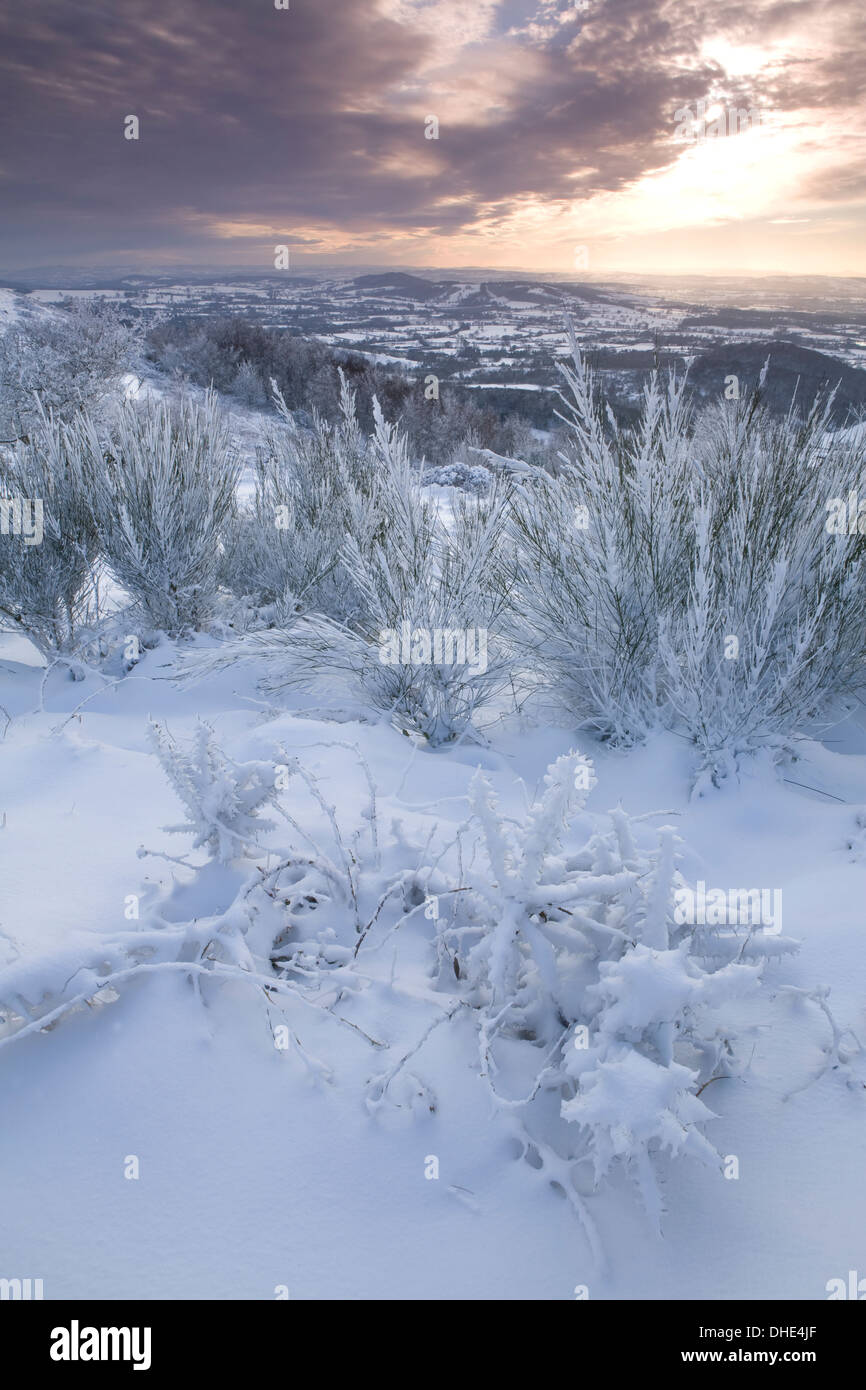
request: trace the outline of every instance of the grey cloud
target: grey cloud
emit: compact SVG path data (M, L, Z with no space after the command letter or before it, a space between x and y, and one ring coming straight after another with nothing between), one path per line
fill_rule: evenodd
M170 247L208 257L216 245L206 234L206 219L274 225L285 239L315 225L335 225L350 237L366 230L452 234L473 225L480 207L500 208L522 195L562 201L574 195L573 170L589 166L598 171L578 185L583 193L617 189L673 158L674 110L705 93L719 69L695 57L708 24L747 36L761 19L782 30L804 6L772 5L760 12L740 3L707 7L692 0L647 5L646 0L604 0L586 19L548 28L532 40L526 78L502 93L490 82L491 113L483 120L464 120L431 90L430 107L441 121L440 140L427 142L403 94L416 91L436 37L347 0L317 0L277 12L267 0L112 0L44 0L34 11L7 12L0 26L0 119L6 132L0 164L4 262L65 258ZM858 84L842 54L807 73L778 74L771 90L736 94L740 104L798 102L807 88L829 102ZM533 6L512 1L501 9L498 44L530 44L521 34L503 38L503 29L531 19ZM816 18L832 13L854 26L853 11L836 0L813 0ZM141 140L123 140L123 118L130 113L141 118ZM484 83L485 45L473 50Z

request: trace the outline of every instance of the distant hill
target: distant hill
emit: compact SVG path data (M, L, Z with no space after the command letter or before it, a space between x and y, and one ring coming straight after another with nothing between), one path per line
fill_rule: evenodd
M773 340L762 342L734 343L711 348L694 359L689 371L689 383L693 393L702 399L723 395L726 376L738 376L740 393L754 389L765 360L770 359L765 392L767 401L774 412L785 413L794 395L801 411L810 405L817 391L828 386L838 388L834 411L835 423L843 423L856 411L866 409L866 372L820 352L785 341Z
M452 280L428 280L401 271L357 276L350 282L361 294L382 293L421 302L447 306L453 303L466 311L477 309L484 311L493 310L503 302L509 305L530 307L568 301L571 311L579 316L576 298L591 301L608 301L611 296L583 284L551 284L540 281L522 280L484 280L474 285Z
M433 282L402 272L388 272L380 274L372 274L355 277L352 282L354 286L363 291L377 290L418 300L425 300L436 298L444 288L441 282Z

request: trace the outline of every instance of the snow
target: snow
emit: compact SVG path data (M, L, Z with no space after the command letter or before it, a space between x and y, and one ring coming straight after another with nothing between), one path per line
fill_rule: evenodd
M0 330L5 327L20 320L21 316L21 307L19 301L19 297L16 292L9 289L0 288Z
M511 383L507 382L494 382L482 383L466 381L465 386L470 389L475 389L537 391L550 390L553 389L528 382Z
M42 1277L46 1297L271 1299L285 1285L292 1299L566 1299L585 1284L592 1299L822 1299L828 1281L862 1265L866 1004L862 906L866 885L866 720L853 712L826 737L797 740L797 760L774 767L768 755L740 759L735 774L695 795L695 749L674 733L656 733L626 753L541 719L531 697L520 714L494 715L486 741L424 749L350 691L262 696L260 661L216 670L192 687L171 680L184 645L162 639L127 670L115 648L99 674L72 682L61 663L48 671L23 637L0 635L0 848L3 852L0 1015L19 1006L19 1018L0 1023L0 1076L5 1084L0 1159L5 1195L0 1275ZM513 1032L497 1041L497 1103L479 1064L496 1003L515 998L516 934L522 931L534 965L519 988L568 1017L592 1000L595 1050L563 1053L574 1095L542 1094L553 1123L592 1135L587 1159L576 1166L572 1211L508 1105L531 1091L549 1056ZM723 889L756 884L784 897L784 939L800 946L756 970L753 950L705 972L653 915L677 842L684 881ZM553 968L545 931L570 927L525 912L556 901L583 912L593 894L636 936L626 954ZM662 1058L686 1018L705 1009L743 1068L712 1076L697 1096L688 1066L657 1064L630 1044L652 1031ZM447 846L461 836L486 913L486 933L451 957ZM619 863L569 868L609 816L627 850ZM274 417L232 406L228 427L247 459ZM267 876L290 841L302 856L269 887L291 910L291 927L275 938ZM316 1004L267 971L270 949L319 983ZM420 490L450 535L459 517L456 490L432 483ZM160 378L127 376L122 394L158 402L171 394ZM581 768L589 772L571 822L565 805ZM273 801L265 773L284 766L289 783ZM650 875L639 861L669 825ZM436 923L422 910L428 893L439 895L438 960ZM397 876L400 891L374 916L377 897ZM128 1155L140 1160L138 1181L123 1177ZM289 1026L288 1048L275 1047L275 1026ZM357 958L355 922L371 920ZM240 861L259 829L261 856ZM626 1168L649 1145L663 1152ZM375 818L365 764L376 788Z
M370 1087L440 1018L446 998L428 980L423 917L370 956L368 984L343 1007L343 1017L391 1047L386 1051L313 1009L291 1015L306 1054L327 1067L328 1081L294 1051L278 1051L259 992L232 980L206 983L199 998L184 973L141 973L112 1003L78 1011L0 1049L5 1101L0 1153L4 1181L3 1270L43 1277L46 1297L270 1299L285 1284L292 1298L568 1299L585 1283L592 1298L823 1298L826 1281L862 1263L866 1142L862 1090L847 1087L837 1068L817 1076L831 1031L819 1006L782 988L826 986L835 1021L866 1039L862 937L866 863L845 849L863 799L866 749L862 724L850 723L838 743L806 742L788 783L758 760L706 797L691 799L690 751L670 734L625 755L582 742L596 769L586 811L601 813L620 802L632 816L662 810L687 847L683 873L714 884L767 883L784 891L785 933L801 941L800 954L769 966L771 989L736 1006L753 1025L744 1077L718 1080L699 1099L715 1116L705 1133L720 1154L739 1158L739 1180L727 1182L713 1166L662 1160L663 1239L658 1239L632 1185L618 1174L588 1201L606 1257L596 1262L580 1224L517 1148L478 1075L468 1017L435 1028L395 1083L388 1106L365 1105ZM522 819L548 765L575 745L572 730L514 720L497 726L488 749L417 750L388 725L348 715L334 724L299 697L267 710L255 690L255 671L237 667L188 690L166 681L174 649L167 643L145 652L129 676L112 686L49 672L39 713L42 670L24 641L4 638L0 647L0 703L11 719L2 740L4 884L0 968L46 982L100 955L101 944L144 925L123 917L129 894L174 893L174 911L201 920L218 910L236 871L199 876L137 849L185 855L187 842L159 828L179 822L183 812L146 740L149 714L186 742L202 716L233 760L270 759L278 745L314 772L345 827L361 827L368 793L351 744L362 750L377 783L385 856L395 854L395 833L423 840L435 822L446 839L466 817L471 782L479 764L503 815ZM314 838L327 829L322 809L297 789L284 801ZM632 1052L620 1084L643 1087ZM642 995L631 990L624 1006L636 1024ZM135 1153L141 1179L124 1179L124 1160ZM439 1179L424 1178L429 1156L438 1157ZM671 969L671 995L691 986ZM396 960L398 989L387 987Z

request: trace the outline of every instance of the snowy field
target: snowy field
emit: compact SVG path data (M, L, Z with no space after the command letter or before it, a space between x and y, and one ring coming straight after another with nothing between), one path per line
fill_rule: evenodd
M658 1159L662 1236L655 1233L634 1185L621 1170L586 1199L601 1251L592 1252L584 1227L520 1143L480 1077L471 1023L460 1015L440 1025L460 990L434 959L433 923L418 912L396 931L375 923L349 989L334 988L325 1008L290 1003L291 1047L274 1045L279 1000L230 978L194 978L183 971L140 971L107 1003L79 1007L49 1027L0 1042L2 1082L3 1272L43 1278L46 1298L269 1299L283 1286L292 1299L573 1299L583 1285L593 1299L826 1299L826 1281L863 1266L866 1061L848 1032L837 1049L821 1000L784 992L824 990L834 1024L866 1041L863 905L866 894L866 830L851 850L866 785L866 728L852 721L825 744L807 742L785 778L757 761L722 789L692 800L690 752L668 733L625 755L580 742L598 773L583 819L621 804L634 817L660 810L685 844L683 871L690 882L772 884L784 893L784 934L802 942L798 954L767 965L761 998L738 1005L740 1075L716 1080L701 1096L715 1116L704 1129L721 1158L717 1167ZM317 718L307 697L269 709L255 690L255 668L231 670L185 691L170 682L172 644L155 647L117 685L44 670L27 641L6 637L0 650L3 892L0 982L34 1000L41 990L75 992L67 977L113 953L117 934L146 930L154 902L168 921L208 919L231 903L239 870L214 864L201 873L138 850L185 857L190 837L164 832L183 811L145 737L149 715L183 742L202 715L236 761L300 759L334 807L347 836L364 827L368 792L353 746L361 750L373 775L384 862L403 844L450 836L465 818L470 779L483 767L503 815L524 815L548 764L575 745L574 734L514 717L498 726L488 748L415 749L388 723ZM322 807L292 783L281 800L314 841L329 833ZM722 1161L734 1156L740 1176L726 1181ZM140 918L129 919L130 894L140 899ZM263 841L285 842L285 822ZM124 1176L136 1156L138 1180Z

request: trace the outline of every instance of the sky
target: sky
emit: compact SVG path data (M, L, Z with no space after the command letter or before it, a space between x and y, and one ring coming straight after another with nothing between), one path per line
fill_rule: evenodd
M290 270L356 265L519 268L534 272L866 275L866 4L861 0L397 0L48 0L18 5L7 0L0 19L0 273L37 265L274 267L276 246L287 246Z

